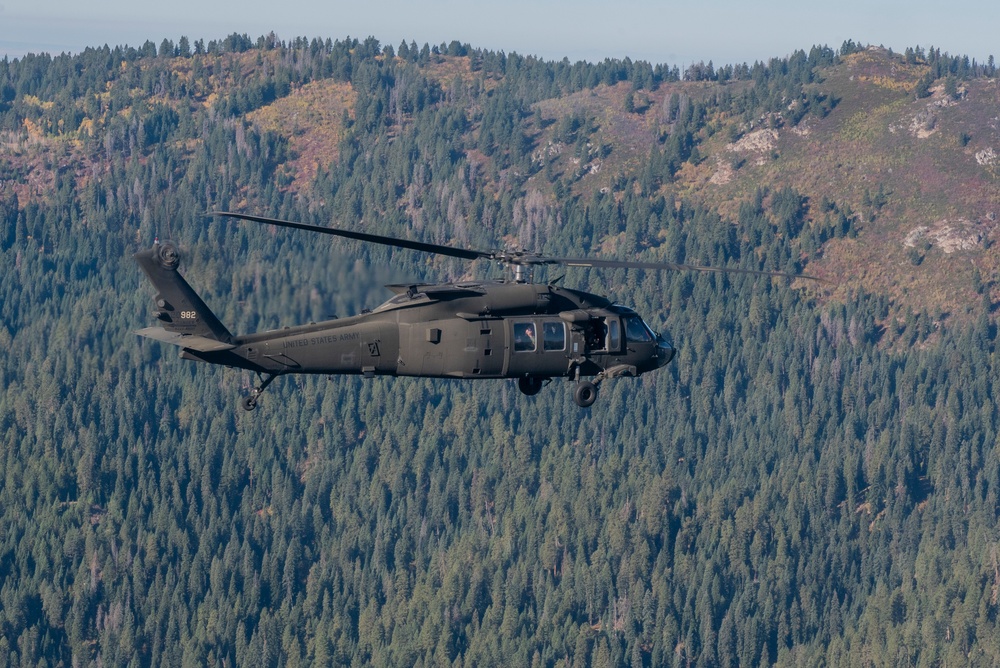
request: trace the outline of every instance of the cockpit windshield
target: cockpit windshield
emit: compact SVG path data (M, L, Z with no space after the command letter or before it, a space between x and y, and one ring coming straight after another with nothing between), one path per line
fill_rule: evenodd
M638 315L631 315L623 317L627 340L635 342L650 342L655 340L655 337L649 328Z

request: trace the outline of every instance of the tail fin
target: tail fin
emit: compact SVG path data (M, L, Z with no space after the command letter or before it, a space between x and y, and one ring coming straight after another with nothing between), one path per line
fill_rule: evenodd
M231 334L177 271L180 258L178 249L172 242L156 243L151 248L135 254L136 261L159 293L155 297L156 308L154 314L162 323L162 327L152 327L137 331L139 335L203 352L226 350L234 348Z

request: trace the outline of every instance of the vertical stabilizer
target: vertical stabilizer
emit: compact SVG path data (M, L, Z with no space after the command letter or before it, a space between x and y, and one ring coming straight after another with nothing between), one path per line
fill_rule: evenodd
M179 340L189 336L195 339L209 339L227 344L231 343L232 335L178 272L180 253L172 242L156 242L152 247L135 254L136 261L158 292L155 298L156 309L153 314L159 320L163 330L178 335L173 343L185 345Z

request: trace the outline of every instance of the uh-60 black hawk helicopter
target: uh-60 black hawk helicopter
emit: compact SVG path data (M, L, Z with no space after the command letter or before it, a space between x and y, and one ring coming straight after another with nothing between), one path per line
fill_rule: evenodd
M211 215L275 225L470 260L487 259L510 267L512 276L504 280L435 284L417 283L386 286L396 295L375 309L358 315L249 335L232 335L178 272L180 254L172 242L158 243L134 256L158 292L154 314L162 326L138 330L139 335L182 347L181 358L255 371L261 383L242 399L242 408L253 411L262 392L277 377L289 374L347 374L472 379L516 379L521 393L534 396L552 378L565 377L575 382L574 401L581 407L590 407L597 398L597 384L607 379L638 376L669 364L676 352L670 341L652 330L632 308L616 304L602 296L554 285L531 282L535 265L723 272L812 279L816 277L786 273L653 262L549 257L523 251L478 251L231 212L215 212Z

